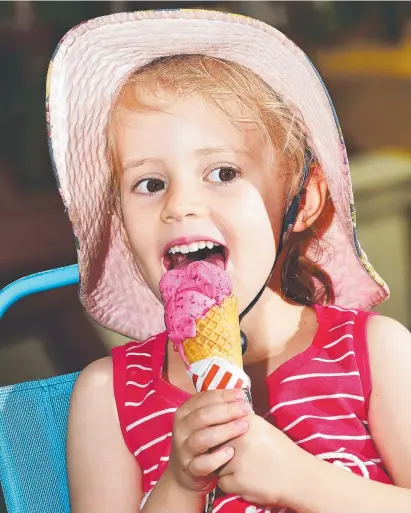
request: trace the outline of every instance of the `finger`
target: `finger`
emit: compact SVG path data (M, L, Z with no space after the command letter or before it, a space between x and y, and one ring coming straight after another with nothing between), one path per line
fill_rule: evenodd
M219 390L211 390L200 392L195 394L179 408L177 412L181 420L182 419L193 411L209 405L213 405L234 402L241 402L245 400L245 392L240 389L223 389Z
M228 446L211 453L203 454L191 460L188 466L188 470L193 476L198 477L208 476L209 475L232 459L234 455L234 449Z
M192 456L196 456L222 445L235 438L245 433L248 429L248 423L247 419L238 419L240 420L232 421L227 423L209 427L192 433L186 440L186 444L189 452Z
M193 411L185 419L184 424L189 433L209 427L224 424L247 416L251 413L251 408L250 404L244 401L238 401L234 402L227 402L208 405Z

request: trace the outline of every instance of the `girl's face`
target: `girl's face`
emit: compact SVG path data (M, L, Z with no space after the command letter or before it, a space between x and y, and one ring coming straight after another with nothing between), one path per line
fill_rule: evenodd
M269 150L263 145L259 130L235 125L220 109L196 96L181 98L163 96L162 100L152 97L154 108L138 112L123 111L116 126L119 157L124 171L121 184L121 203L125 235L142 276L155 295L160 299L159 282L168 267L183 265L187 258L194 259L219 250L193 251L186 257L186 251L198 249L198 241L215 242L224 248L224 256L215 257L226 269L233 283L233 291L238 296L240 310L244 309L252 300L265 282L273 264L281 226L285 194L285 181L275 162L270 165ZM167 252L173 247L174 255Z

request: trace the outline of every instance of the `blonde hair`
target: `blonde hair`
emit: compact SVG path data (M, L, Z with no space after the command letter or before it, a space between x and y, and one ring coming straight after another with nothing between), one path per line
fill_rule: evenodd
M256 74L239 64L208 56L183 54L174 56L159 58L131 74L120 88L112 107L106 131L107 139L107 157L111 171L112 187L118 195L122 171L116 145L116 125L119 114L125 110L137 111L152 110L156 108L152 101L153 95L160 98L165 92L182 97L196 94L219 108L237 125L255 128L260 132L263 142L269 150L271 158L276 154L276 160L281 162L281 171L287 173L289 186L287 202L300 190L305 159L311 152L308 142L308 133L299 111L292 105L283 99ZM282 273L282 290L284 295L302 303L311 304L316 301L329 302L333 300L333 292L329 278L319 267L304 256L302 245L297 241L289 251ZM307 249L307 244L315 235L314 228L307 231L301 239L304 243L304 254ZM314 283L314 279L321 284L319 297ZM233 109L233 98L240 109Z

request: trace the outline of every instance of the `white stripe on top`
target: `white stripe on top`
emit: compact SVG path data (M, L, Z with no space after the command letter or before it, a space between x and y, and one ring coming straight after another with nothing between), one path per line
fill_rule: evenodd
M159 468L159 464L155 464L154 466L150 467L150 468L143 471L143 474L147 474ZM160 462L169 461L169 457L168 456L164 456L160 458Z
M132 385L140 388L144 388L148 386L154 382L152 380L147 383L143 384L138 383L134 381L128 381L126 382L126 386Z
M126 354L130 351L134 349L137 349L141 346L137 345L135 345L128 347L126 350Z
M144 470L143 473L143 474L147 474L157 469L159 465L157 464L153 466L148 469Z
M314 434L309 436L305 438L295 442L297 444L301 444L308 441L318 438L328 439L329 440L362 440L371 439L371 435L359 435L355 436L345 435L329 435L320 433L316 433Z
M217 506L213 509L212 513L216 513L226 504L230 502L239 498L238 494L237 496L230 497L224 500Z
M348 398L360 401L364 401L364 397L355 395L340 393L335 394L327 395L312 396L280 403L271 408L268 413L264 415L264 418L275 411L284 406L303 403L312 401L329 399L336 398Z
M170 432L153 440L144 445L139 448L134 452L134 456L138 456L141 452L164 440L168 437L170 437L172 436L172 432Z
M145 341L134 345L129 347L126 349L126 353L129 351L143 347L143 346L152 341L157 337L155 336L153 336Z
M147 398L148 397L156 392L153 390L152 390L148 392L142 401L138 403L136 402L127 402L126 401L125 406L135 406L137 407L142 405Z
M126 427L126 431L129 431L135 427L152 419L162 415L170 413L174 413L177 409L178 408L171 408L163 410L161 410L153 413L134 422Z
M327 377L348 376L359 376L359 372L357 371L352 371L352 372L330 373L320 373L306 374L291 376L281 381L281 383L283 383L301 379L306 379L316 377Z
M311 359L314 361L318 361L328 363L333 363L341 361L347 357L351 355L355 355L354 351L349 351L340 357L335 359L329 359L315 358Z
M353 413L348 415L327 416L305 415L301 416L297 419L289 424L284 428L283 427L282 431L285 432L289 430L304 420L311 418L316 419L331 421L336 420L340 420L352 418L356 418L356 415L357 414Z
M145 367L141 365L137 364L130 364L126 366L126 369L134 368L138 368L142 370L151 371L153 370L149 367Z
M349 467L353 467L358 466L358 463L350 462L344 462L344 466ZM371 460L367 460L369 461L363 461L362 463L367 466L377 465Z
M351 334L346 334L344 335L335 341L332 342L324 346L323 345L324 349L327 349L333 347L343 340L347 338L349 338L353 339L353 335Z
M151 357L151 354L147 353L139 353L131 352L127 352L126 355L126 357L131 356L142 356Z
M335 305L330 305L327 307L334 309L335 309L342 312L351 312L355 314L356 316L358 313L359 312L353 309L344 309Z
M333 331L346 325L350 324L354 324L354 321L349 321L345 322L341 324L330 329L329 332Z

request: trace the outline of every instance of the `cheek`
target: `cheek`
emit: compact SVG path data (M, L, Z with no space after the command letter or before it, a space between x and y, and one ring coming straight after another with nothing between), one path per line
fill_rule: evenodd
M150 228L150 224L140 216L127 216L125 213L124 220L124 226L127 236L130 248L139 267L142 263L145 267L151 258L152 260L152 251L154 239L154 230Z
M233 276L243 307L252 299L267 278L273 265L277 246L269 213L262 197L256 189L250 189L247 195L243 195L241 203L238 203L236 209L232 209L230 217L232 225L227 230L231 240L233 251L231 256L233 265Z
M271 269L275 257L277 244L273 232L271 222L266 210L262 208L253 212L254 215L250 215L249 219L245 219L243 223L243 229L246 233L247 238L246 243L248 255L255 268L254 271L257 275L261 273L266 277Z
M274 238L274 233L276 233L276 216L268 210L269 205L266 205L263 198L256 190L252 190L242 202L238 214L237 230L242 234L246 235L247 239L254 244L256 248L264 247L268 250L274 251L276 246Z

